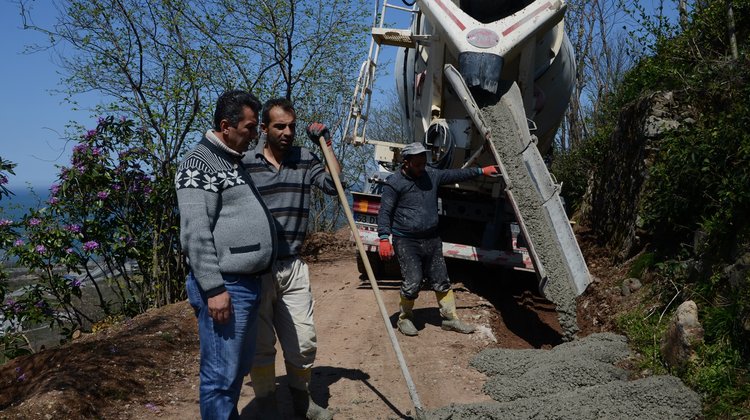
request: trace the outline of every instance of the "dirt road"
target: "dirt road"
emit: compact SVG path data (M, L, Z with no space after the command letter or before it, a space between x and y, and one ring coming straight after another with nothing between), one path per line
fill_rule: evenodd
M479 327L472 336L443 331L433 292L422 291L415 307L417 338L396 334L420 398L431 419L510 418L693 418L701 411L698 396L672 377L627 382L628 373L612 364L628 354L624 337L592 335L563 345L555 307L537 294L534 274L489 270L478 265L448 264L454 282L459 316ZM89 334L66 346L15 359L0 367L0 418L46 419L50 418L173 419L198 418L198 349L196 323L190 306L183 302L151 311L96 334ZM319 349L313 373L312 396L321 405L334 410L337 419L406 419L416 415L369 283L360 280L352 247L343 246L325 253L310 265L316 309ZM399 279L378 282L393 323L397 314ZM293 419L280 353L277 357L278 396L284 415ZM239 406L244 419L256 418L252 388L249 382L243 388Z
M318 332L319 350L313 373L313 398L320 404L335 410L337 419L377 419L408 418L414 415L413 406L369 283L361 281L354 258L323 259L310 266L316 305L315 319ZM423 290L415 306L416 325L421 333L416 337L407 337L396 333L423 406L427 409L433 409L452 403L471 403L492 401L482 390L486 376L469 366L469 362L480 350L500 344L507 348L532 348L540 343L531 344L505 327L492 302L467 290L460 281L456 286L459 316L479 327L477 333L466 335L440 330L440 318L434 294ZM168 419L198 418L197 379L188 375L185 385L174 388L172 403L158 406L158 417ZM398 279L379 281L384 302L394 322L398 306ZM284 414L293 419L280 350L277 359L278 397ZM248 381L243 389L239 405L243 418L255 418L252 387ZM555 314L549 304L528 294L520 297L523 305L541 310L547 320L554 322ZM154 406L129 406L128 418L151 418L154 414ZM451 269L453 276L460 280L462 275L456 273L474 274L471 270ZM543 329L552 340L559 339L552 332L552 326ZM516 319L528 324L519 310Z

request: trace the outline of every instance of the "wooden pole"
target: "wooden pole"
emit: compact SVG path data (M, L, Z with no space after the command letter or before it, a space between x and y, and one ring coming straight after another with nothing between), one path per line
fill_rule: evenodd
M415 409L417 419L424 419L425 415L413 381L410 374L395 334L390 322L390 319L383 302L382 297L365 249L360 237L340 179L338 173L330 168L329 162L333 161L334 157L329 147L327 146L325 138L321 136L319 139L320 147L323 152L330 173L334 181L339 198L360 255L362 259L370 284L375 296L382 317L394 351L395 353L411 399Z

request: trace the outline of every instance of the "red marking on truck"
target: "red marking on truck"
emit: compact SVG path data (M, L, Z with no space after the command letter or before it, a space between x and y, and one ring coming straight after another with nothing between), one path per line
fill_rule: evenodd
M435 1L439 6L453 21L459 28L462 32L466 28L464 24L445 6L441 0L435 0Z
M502 36L506 36L515 30L522 25L530 20L543 11L552 7L552 2L548 2L538 8L533 12L512 25L502 32Z

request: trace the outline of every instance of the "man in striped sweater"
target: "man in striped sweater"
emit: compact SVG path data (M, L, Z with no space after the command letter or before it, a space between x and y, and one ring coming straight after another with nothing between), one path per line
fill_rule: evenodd
M187 257L190 270L186 283L188 298L197 315L200 344L200 410L202 419L239 419L237 404L244 376L249 373L252 360L247 356L254 353L260 292L263 276L268 277L271 264L275 257L276 239L274 222L251 179L242 166L241 160L252 139L256 138L260 103L252 94L239 90L223 93L217 101L213 130L208 130L197 146L189 152L177 170L175 181L180 217L180 238L183 251Z
M263 107L261 128L266 137L243 160L275 220L278 239L278 260L273 264L272 278L264 279L259 320L257 348L251 374L252 384L258 404L259 418L280 418L275 398L275 342L278 335L283 353L295 413L308 419L331 419L331 413L313 402L309 392L311 370L317 350L316 335L313 319L313 301L307 265L297 256L305 238L308 225L311 187L315 187L330 195L337 194L333 180L318 157L305 147L294 146L296 114L291 102L283 98L268 100ZM327 141L326 147L331 147L329 130L322 123L312 123L306 132L317 145L321 136ZM327 162L332 169L340 173L339 162L334 158L334 162Z

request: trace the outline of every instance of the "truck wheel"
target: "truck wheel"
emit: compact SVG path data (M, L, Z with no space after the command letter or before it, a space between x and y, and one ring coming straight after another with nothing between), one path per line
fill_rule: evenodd
M383 273L384 263L380 259L379 255L375 252L366 252L371 267L374 275L376 279L380 278ZM359 252L357 254L357 267L360 274L361 274L360 279L363 281L368 281L365 265Z

